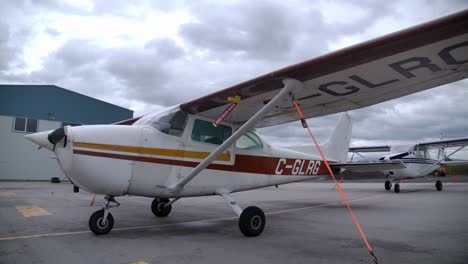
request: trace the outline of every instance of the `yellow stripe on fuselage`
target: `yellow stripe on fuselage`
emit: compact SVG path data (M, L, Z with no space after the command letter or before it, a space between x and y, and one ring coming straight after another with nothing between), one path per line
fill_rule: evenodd
M211 153L207 152L188 151L172 149L150 148L130 146L117 145L103 144L91 143L75 142L74 147L85 148L114 151L123 152L154 155L185 158L200 159L204 159ZM218 156L216 160L221 161L230 161L230 155L226 153L223 153Z

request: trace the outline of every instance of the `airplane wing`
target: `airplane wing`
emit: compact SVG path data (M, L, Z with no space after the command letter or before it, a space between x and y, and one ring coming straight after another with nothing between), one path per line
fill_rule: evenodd
M458 13L343 49L281 69L180 105L181 109L187 112L215 119L224 111L229 103L228 97L240 96L241 100L236 109L225 119L227 122L242 123L247 120L277 94L283 86L282 80L290 78L302 81L306 88L294 94L300 104L306 118L321 116L361 108L449 83L468 77L468 9ZM264 127L299 120L298 115L289 97L285 99L259 121L255 127Z
M400 160L393 160L391 161L376 161L354 162L336 163L332 163L329 165L333 168L339 168L348 170L354 172L370 172L386 170L392 170L403 169L407 166Z
M384 146L371 146L355 147L351 147L349 148L349 152L353 153L357 153L374 152L386 152L390 151L390 146L386 145Z
M439 148L437 149L443 148L456 147L467 146L468 144L468 137L463 138L451 139L434 141L419 143L415 146L415 148L422 149Z

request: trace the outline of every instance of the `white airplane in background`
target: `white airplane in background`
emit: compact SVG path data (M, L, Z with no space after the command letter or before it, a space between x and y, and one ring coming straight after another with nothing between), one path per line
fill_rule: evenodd
M376 146L354 147L349 147L349 152L359 155L364 158L360 153L379 152L391 152L381 157L378 161L400 161L405 167L398 169L380 170L387 178L384 185L386 190L390 190L392 187L391 179L395 183L394 190L395 194L400 192L400 181L406 179L411 179L423 177L432 182L426 175L434 172L440 169L441 165L448 164L453 164L468 163L468 161L446 161L446 159L458 152L468 145L468 137L462 138L441 140L419 143L409 146ZM438 149L439 155L442 149L444 154L440 156L436 159L432 159L430 153L430 149ZM351 164L348 170L358 172L367 172L371 170L365 170L365 166L355 169L353 169ZM436 191L442 191L443 186L441 179L435 182ZM457 148L447 155L445 152L449 148ZM366 164L366 162L356 162L356 164Z
M341 50L270 73L194 100L137 118L110 125L68 126L54 130L32 134L25 136L37 144L54 152L60 166L68 178L77 186L90 192L105 195L106 203L104 207L92 214L89 220L89 228L97 235L107 234L112 228L115 221L109 211L118 196L131 195L155 198L150 208L158 218L168 216L174 203L181 198L199 196L218 195L225 199L239 217L239 227L244 236L256 236L262 233L265 225L265 215L260 208L253 206L243 209L231 198L231 193L276 185L309 180L330 174L316 148L309 149L307 153L272 147L255 133L254 129L301 120L291 98L297 99L306 119L361 108L463 79L468 77L468 10L461 12ZM351 133L351 124L348 115L344 115L324 148L324 152L333 169L338 169L345 165ZM377 162L375 166L401 167L400 162Z

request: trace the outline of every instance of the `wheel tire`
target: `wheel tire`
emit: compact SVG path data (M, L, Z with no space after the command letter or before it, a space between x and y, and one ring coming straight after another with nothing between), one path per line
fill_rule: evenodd
M391 191L392 186L391 182L387 180L386 182L385 180L385 190L389 191L390 189Z
M398 183L396 183L394 187L394 191L395 193L399 193L400 191L400 187Z
M254 206L250 206L243 210L240 216L239 221L239 227L241 232L247 237L254 237L259 235L262 233L265 226L265 216L263 211L259 208Z
M151 209L154 215L158 217L164 217L168 216L171 211L172 207L171 205L170 205L166 207L164 205L170 202L169 199L165 198L155 198L152 203L151 205Z
M108 221L104 224L102 223L104 215L104 209L102 209L95 212L90 216L89 223L89 227L92 232L96 235L103 235L109 233L113 227L114 223L114 221L113 217L111 213L108 213L107 220Z
M443 187L443 185L441 181L439 180L437 180L435 186L437 191L442 191Z
M61 183L61 181L59 177L52 177L51 179L51 183Z

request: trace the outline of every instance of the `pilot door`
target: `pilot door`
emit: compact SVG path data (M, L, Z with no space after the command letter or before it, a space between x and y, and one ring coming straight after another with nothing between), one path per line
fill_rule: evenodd
M215 127L212 123L212 120L207 119L197 116L189 116L183 139L184 159L185 163L180 172L181 177L188 174L189 172L212 152L222 144L226 139L230 137L233 132L233 128L227 124L221 124ZM231 146L226 150L211 163L211 165L219 165L226 169L233 165L235 160L235 154L233 151L233 146ZM198 176L195 180L201 179ZM203 170L202 173L206 173Z

